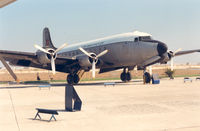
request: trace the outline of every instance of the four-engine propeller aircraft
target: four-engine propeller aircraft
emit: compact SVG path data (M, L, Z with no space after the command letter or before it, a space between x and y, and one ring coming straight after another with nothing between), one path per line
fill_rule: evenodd
M169 51L166 44L158 40L154 40L150 34L138 31L127 33L115 35L103 38L80 43L67 45L65 44L58 48L54 47L50 35L48 28L44 28L43 33L43 48L36 44L35 46L38 50L34 53L23 52L13 51L0 50L0 59L5 65L7 60L10 65L40 68L44 69L51 70L55 73L55 71L69 73L67 77L67 82L70 84L77 84L84 73L92 69L92 77L95 77L95 71L96 67L100 69L99 73L103 73L120 69L124 69L120 77L122 81L126 82L131 80L130 71L134 69L135 65L139 69L144 70L145 77L144 78L148 80L150 76L145 70L147 66L152 65L156 63L166 64L172 57L195 52L200 52L200 49L194 50L180 51L179 48L176 52Z

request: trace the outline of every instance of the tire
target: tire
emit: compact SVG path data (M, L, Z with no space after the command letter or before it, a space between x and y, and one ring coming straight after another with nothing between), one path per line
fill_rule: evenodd
M126 73L124 71L122 74L121 72L120 79L124 82L126 82Z
M127 74L126 72L126 80L129 81L131 80L131 75L129 71Z
M73 80L74 84L78 84L78 83L80 79L78 75L76 73L73 77Z
M144 80L145 83L150 83L151 79L151 77L149 73L147 72L145 72L144 74L144 78L143 76Z
M73 76L70 74L67 76L67 80L68 84L71 84L71 86L74 82Z

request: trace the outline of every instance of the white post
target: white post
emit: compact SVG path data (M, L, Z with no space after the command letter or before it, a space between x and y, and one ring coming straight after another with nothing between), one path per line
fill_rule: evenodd
M152 66L149 66L149 72L151 76L152 74Z
M173 59L172 57L170 62L171 66L171 71L175 70L174 69Z

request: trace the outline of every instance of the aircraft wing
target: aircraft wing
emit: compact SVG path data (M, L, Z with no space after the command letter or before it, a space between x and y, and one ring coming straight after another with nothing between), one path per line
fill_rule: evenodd
M33 67L38 68L51 70L51 64L49 63L46 65L45 66L40 63L39 62L35 53L23 52L14 51L0 50L0 56L5 59L4 60L9 62L9 64L18 66ZM78 63L77 60L74 60L65 58L61 58L57 57L55 62L56 64L56 71L65 72L67 72L68 68L73 65Z
M197 50L192 50L180 51L175 54L175 56L180 56L181 55L193 53L198 52L200 52L200 49L195 49Z
M17 0L0 0L0 8L1 8L8 5L9 4Z

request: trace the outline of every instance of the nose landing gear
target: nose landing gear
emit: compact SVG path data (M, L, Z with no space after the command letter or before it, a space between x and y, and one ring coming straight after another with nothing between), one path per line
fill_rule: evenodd
M123 82L127 82L131 80L131 75L129 71L127 72L126 73L126 69L125 67L122 73L121 72L120 78ZM143 80L144 84L152 82L151 81L151 76L149 72L146 72L146 68L144 68L143 76Z
M143 78L143 82L144 84L152 82L151 81L151 77L150 73L146 72L144 72Z
M144 84L152 82L151 81L151 74L148 72L146 72L146 68L144 68L143 75L143 82Z

